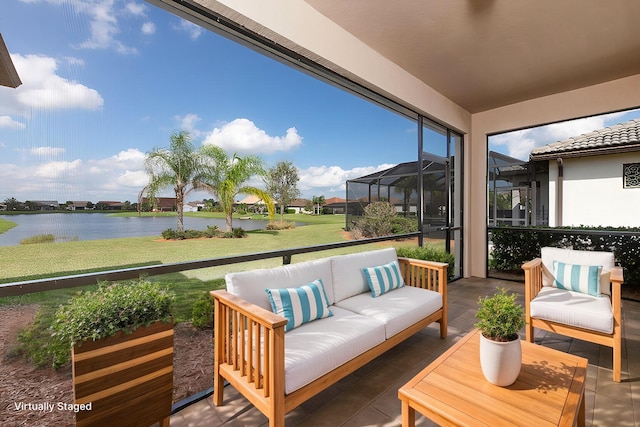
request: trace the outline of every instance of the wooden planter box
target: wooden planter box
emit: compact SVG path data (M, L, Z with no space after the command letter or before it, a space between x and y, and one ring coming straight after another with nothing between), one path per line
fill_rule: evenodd
M87 341L72 349L73 379L75 402L77 406L76 419L76 426L103 426L107 425L148 426L157 422L162 426L168 426L171 412L173 387L173 323L156 322L148 327L140 327L131 334L118 333L114 336L95 341Z

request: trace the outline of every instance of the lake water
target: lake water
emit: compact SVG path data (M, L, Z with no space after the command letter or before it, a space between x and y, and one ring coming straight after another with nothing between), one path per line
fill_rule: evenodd
M160 236L163 231L170 228L177 229L177 217L173 216L169 217L130 217L112 216L102 213L62 214L52 213L48 214L0 215L1 219L17 223L17 226L0 235L0 246L8 246L19 245L22 239L43 234L53 234L57 241L80 240L94 240L127 237ZM226 223L224 219L216 218L198 218L184 216L184 229L205 230L207 226L217 226L222 229L226 229ZM265 228L267 221L234 219L233 227L241 227L245 230L256 230Z

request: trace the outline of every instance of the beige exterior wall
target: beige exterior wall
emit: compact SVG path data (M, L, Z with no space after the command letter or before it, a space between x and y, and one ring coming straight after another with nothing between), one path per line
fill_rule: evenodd
M563 191L562 224L557 224L556 211L556 194L558 171L557 162L553 161L549 163L550 219L550 225L578 226L582 225L593 226L631 226L640 227L640 188L623 188L623 163L640 163L640 153L626 153L622 154L563 159Z
M193 0L198 3L239 23L254 31L339 73L413 110L461 132L465 138L464 204L465 208L464 231L464 276L486 276L486 226L487 210L486 191L487 135L542 124L640 106L640 75L551 96L543 97L472 115L426 84L382 56L318 12L304 1L272 0L268 2L249 2L245 0Z

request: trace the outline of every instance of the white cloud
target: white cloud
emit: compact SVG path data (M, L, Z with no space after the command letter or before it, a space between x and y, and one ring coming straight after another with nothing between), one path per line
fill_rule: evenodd
M346 181L393 167L393 164L383 164L376 166L359 167L345 170L339 166L315 166L299 170L299 189L303 192L307 192L311 190L321 190L333 192L341 191L345 191Z
M143 34L147 35L151 35L155 33L156 31L156 27L154 23L152 22L146 22L142 24L141 30Z
M11 129L23 129L27 126L23 123L15 120L9 116L5 115L6 116L0 116L0 128Z
M39 55L26 55L12 54L11 56L23 84L10 92L6 92L9 96L0 98L0 112L4 111L15 112L26 108L45 109L53 108L58 109L77 108L91 110L99 109L103 104L103 99L99 92L75 81L68 80L56 74L58 66L55 58Z
M194 137L199 137L202 133L194 126L202 119L198 115L193 113L189 113L184 116L175 115L173 118L178 122L181 130L187 131Z
M175 27L179 31L187 33L192 40L198 39L203 32L203 28L187 20L181 19L179 25Z
M145 5L140 3L130 2L131 3L127 3L125 7L126 11L132 15L137 16L145 16Z
M79 158L70 162L68 161L56 161L44 163L40 165L35 169L34 174L35 177L47 180L60 178L75 171L82 165L82 161Z
M56 157L64 153L66 149L58 147L48 147L42 146L44 147L35 147L30 149L29 152L32 155L42 157Z
M219 128L215 128L205 139L204 144L213 144L219 146L227 151L233 152L260 153L269 154L281 151L289 151L302 145L302 138L297 132L295 127L288 128L285 136L281 137L268 135L264 130L260 129L251 121L245 118L238 118L226 124Z

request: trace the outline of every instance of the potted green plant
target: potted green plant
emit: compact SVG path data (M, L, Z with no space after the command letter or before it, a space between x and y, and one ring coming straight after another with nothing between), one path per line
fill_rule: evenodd
M476 317L479 321L474 325L481 331L480 338L480 361L483 373L486 379L493 384L500 386L509 386L515 382L520 372L522 359L521 344L518 332L525 325L524 308L516 302L517 294L507 294L506 289L500 288L498 293L479 299L479 307Z
M53 327L54 333L62 340L69 342L71 349L76 420L76 426L101 425L149 425L158 422L163 426L168 425L171 411L173 387L173 323L171 312L173 294L157 285L145 280L135 280L100 284L97 290L78 294L56 311Z

